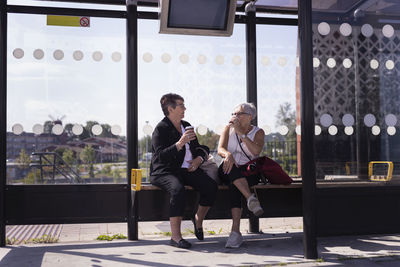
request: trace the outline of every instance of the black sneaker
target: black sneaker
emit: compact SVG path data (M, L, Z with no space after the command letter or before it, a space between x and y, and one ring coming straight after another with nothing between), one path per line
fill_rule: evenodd
M192 244L186 240L184 239L182 239L178 242L177 242L172 239L170 241L170 245L175 247L188 249L190 248Z

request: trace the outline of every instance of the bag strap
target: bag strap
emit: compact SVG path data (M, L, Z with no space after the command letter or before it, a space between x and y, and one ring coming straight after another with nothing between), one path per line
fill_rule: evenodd
M237 133L235 133L237 140L242 151L249 160L250 162L252 160L247 154L244 150L241 144L241 141L240 141L238 136Z

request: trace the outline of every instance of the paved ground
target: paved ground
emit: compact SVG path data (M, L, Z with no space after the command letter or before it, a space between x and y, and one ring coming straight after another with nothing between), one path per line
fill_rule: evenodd
M380 235L319 238L318 243L319 260L307 260L303 259L302 226L301 218L277 218L273 219L261 219L259 224L264 234L244 234L245 242L240 249L225 249L224 245L230 228L230 220L224 220L206 221L204 226L206 233L205 241L197 241L192 234L192 224L186 220L182 227L186 239L193 243L193 248L189 250L175 248L168 245L168 236L169 226L167 222L158 222L140 223L139 241L116 240L110 241L100 241L94 240L101 234L126 234L126 224L93 224L63 225L57 243L41 244L24 243L0 248L0 266L14 267L27 266L31 267L42 266L90 266L94 267L107 266L197 266L282 266L287 265L304 266L400 266L400 235ZM242 220L242 233L246 233L248 227L247 220Z

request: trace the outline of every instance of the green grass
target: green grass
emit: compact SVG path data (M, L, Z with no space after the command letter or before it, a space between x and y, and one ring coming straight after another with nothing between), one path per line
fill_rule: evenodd
M34 244L43 243L56 243L58 242L58 238L44 234L40 237L36 238L32 238L24 241L25 244L34 243Z
M112 235L101 235L96 238L98 240L102 240L111 241L115 239L127 239L127 237L122 234L116 234Z

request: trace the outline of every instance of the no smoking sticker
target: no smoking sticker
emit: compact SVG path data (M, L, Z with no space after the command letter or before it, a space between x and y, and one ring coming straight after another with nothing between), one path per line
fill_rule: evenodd
M83 27L90 27L90 18L88 17L81 17L80 20L80 26Z

